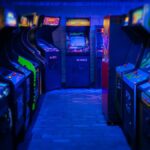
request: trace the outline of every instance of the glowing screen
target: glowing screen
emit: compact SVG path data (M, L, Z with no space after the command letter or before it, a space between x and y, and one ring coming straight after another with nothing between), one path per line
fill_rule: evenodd
M70 46L73 47L85 47L86 43L85 42L85 37L83 36L71 36L70 39Z

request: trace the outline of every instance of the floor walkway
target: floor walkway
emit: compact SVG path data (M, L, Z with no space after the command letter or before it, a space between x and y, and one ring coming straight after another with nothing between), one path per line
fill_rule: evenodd
M93 89L65 89L63 90L57 90L46 94L42 107L32 132L33 136L28 149L31 150L130 150L125 138L121 130L118 126L108 126L106 123L101 110L101 91Z

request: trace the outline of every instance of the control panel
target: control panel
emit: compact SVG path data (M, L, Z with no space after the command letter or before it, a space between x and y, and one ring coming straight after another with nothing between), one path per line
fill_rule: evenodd
M133 64L128 63L117 67L116 66L116 70L117 74L121 76L123 73L126 73L133 70L135 67Z
M132 72L125 74L123 76L124 81L132 88L134 88L134 86L144 81L148 80L149 76L149 74L139 69L137 70L136 70Z
M38 42L38 45L46 52L59 52L59 49L58 49L52 45L51 44L47 45L41 42Z
M150 88L150 81L148 82L147 82L139 86L139 88L143 91L147 89L148 88Z
M12 62L16 69L20 70L22 72L27 76L29 76L30 75L30 71L28 70L24 67L15 62Z
M22 82L24 79L24 75L20 73L18 73L14 71L12 71L2 67L0 67L0 73L4 78L9 80L16 86L21 83L22 83Z

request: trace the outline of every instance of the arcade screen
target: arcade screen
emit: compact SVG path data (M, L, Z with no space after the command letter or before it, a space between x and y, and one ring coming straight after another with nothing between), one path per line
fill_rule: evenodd
M85 47L86 46L85 37L83 36L71 36L70 39L70 46L73 47Z
M149 68L150 70L150 48L147 48L145 52L142 60L141 65L140 67L144 69L148 69Z

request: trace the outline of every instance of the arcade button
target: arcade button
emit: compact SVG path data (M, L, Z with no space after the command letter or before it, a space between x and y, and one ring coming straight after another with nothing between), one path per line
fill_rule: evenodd
M13 76L8 76L9 79L13 78L11 77Z
M16 72L15 71L12 75L12 76L16 76Z

